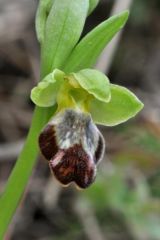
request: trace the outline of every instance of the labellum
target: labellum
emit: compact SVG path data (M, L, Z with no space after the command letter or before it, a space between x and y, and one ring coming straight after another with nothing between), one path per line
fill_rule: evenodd
M105 145L103 137L100 132L96 126L93 122L89 114L71 109L66 109L56 115L46 126L41 133L39 137L39 144L41 151L45 158L49 161L49 165L51 170L55 176L63 185L67 185L73 182L80 188L85 188L89 186L95 179L96 175L97 165L102 158L104 153Z

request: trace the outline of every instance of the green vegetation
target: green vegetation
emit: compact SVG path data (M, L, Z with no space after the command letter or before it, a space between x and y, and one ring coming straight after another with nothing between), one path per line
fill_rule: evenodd
M36 17L36 26L37 36L41 45L41 82L32 92L32 99L37 105L33 117L33 119L25 145L10 176L0 200L0 239L3 239L5 233L19 203L33 169L38 153L38 138L40 131L57 109L57 103L62 107L70 107L70 101L66 103L66 98L59 103L58 98L59 91L64 90L63 84L67 82L67 76L71 74L75 78L73 82L80 85L79 90L80 95L87 92L89 100L87 111L91 112L94 122L106 125L114 125L122 122L132 117L141 109L143 105L131 92L124 88L110 84L107 78L96 70L83 70L93 66L101 52L118 31L123 27L127 20L129 11L125 11L103 22L89 33L78 43L88 14L93 10L98 1L80 0L54 0L45 1L41 0L39 6ZM75 103L79 108L81 99L75 97ZM91 87L89 83L93 84L93 76L95 77L94 85ZM72 90L77 90L73 83ZM99 111L99 105L103 110L103 112ZM79 94L73 94L73 96L79 96ZM116 207L117 203L113 202ZM68 76L68 84L70 80ZM82 103L82 109L84 108Z

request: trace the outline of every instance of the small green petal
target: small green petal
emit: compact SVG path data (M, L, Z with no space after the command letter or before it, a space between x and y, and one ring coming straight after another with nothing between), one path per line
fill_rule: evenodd
M74 78L76 79L80 86L84 89L90 94L91 94L97 99L103 102L109 102L110 100L110 88L109 79L102 73L96 70L92 69L85 69L73 74Z

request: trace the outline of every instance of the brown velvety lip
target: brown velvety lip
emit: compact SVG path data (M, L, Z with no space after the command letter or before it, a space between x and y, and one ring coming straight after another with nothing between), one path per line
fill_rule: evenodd
M104 140L102 135L96 126L92 121L91 117L87 114L77 111L69 109L56 115L43 129L39 136L39 146L41 151L44 156L49 162L49 166L51 170L54 174L58 181L63 185L69 185L72 181L80 188L86 188L92 184L95 179L96 175L97 166L103 157L105 146Z
M39 136L39 145L42 153L47 160L49 160L58 152L58 148L56 140L56 136L54 126L50 124L48 124L44 129Z
M74 146L66 150L59 150L55 157L51 159L49 164L52 171L57 179L61 184L66 185L70 184L71 182L75 182L76 185L81 188L87 188L94 181L96 173L96 169L95 165L93 161L90 157L83 149L81 145L74 145Z

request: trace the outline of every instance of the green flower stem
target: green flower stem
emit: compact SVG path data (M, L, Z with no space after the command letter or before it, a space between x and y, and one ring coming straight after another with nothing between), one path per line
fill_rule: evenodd
M0 200L0 239L4 239L4 235L6 231L14 213L20 201L25 188L29 178L32 172L32 170L36 162L36 160L38 153L38 148L37 139L40 131L51 115L51 111L53 115L54 110L50 108L49 109L36 107L33 117L32 124L25 144L21 153L11 174L8 181L3 194Z

